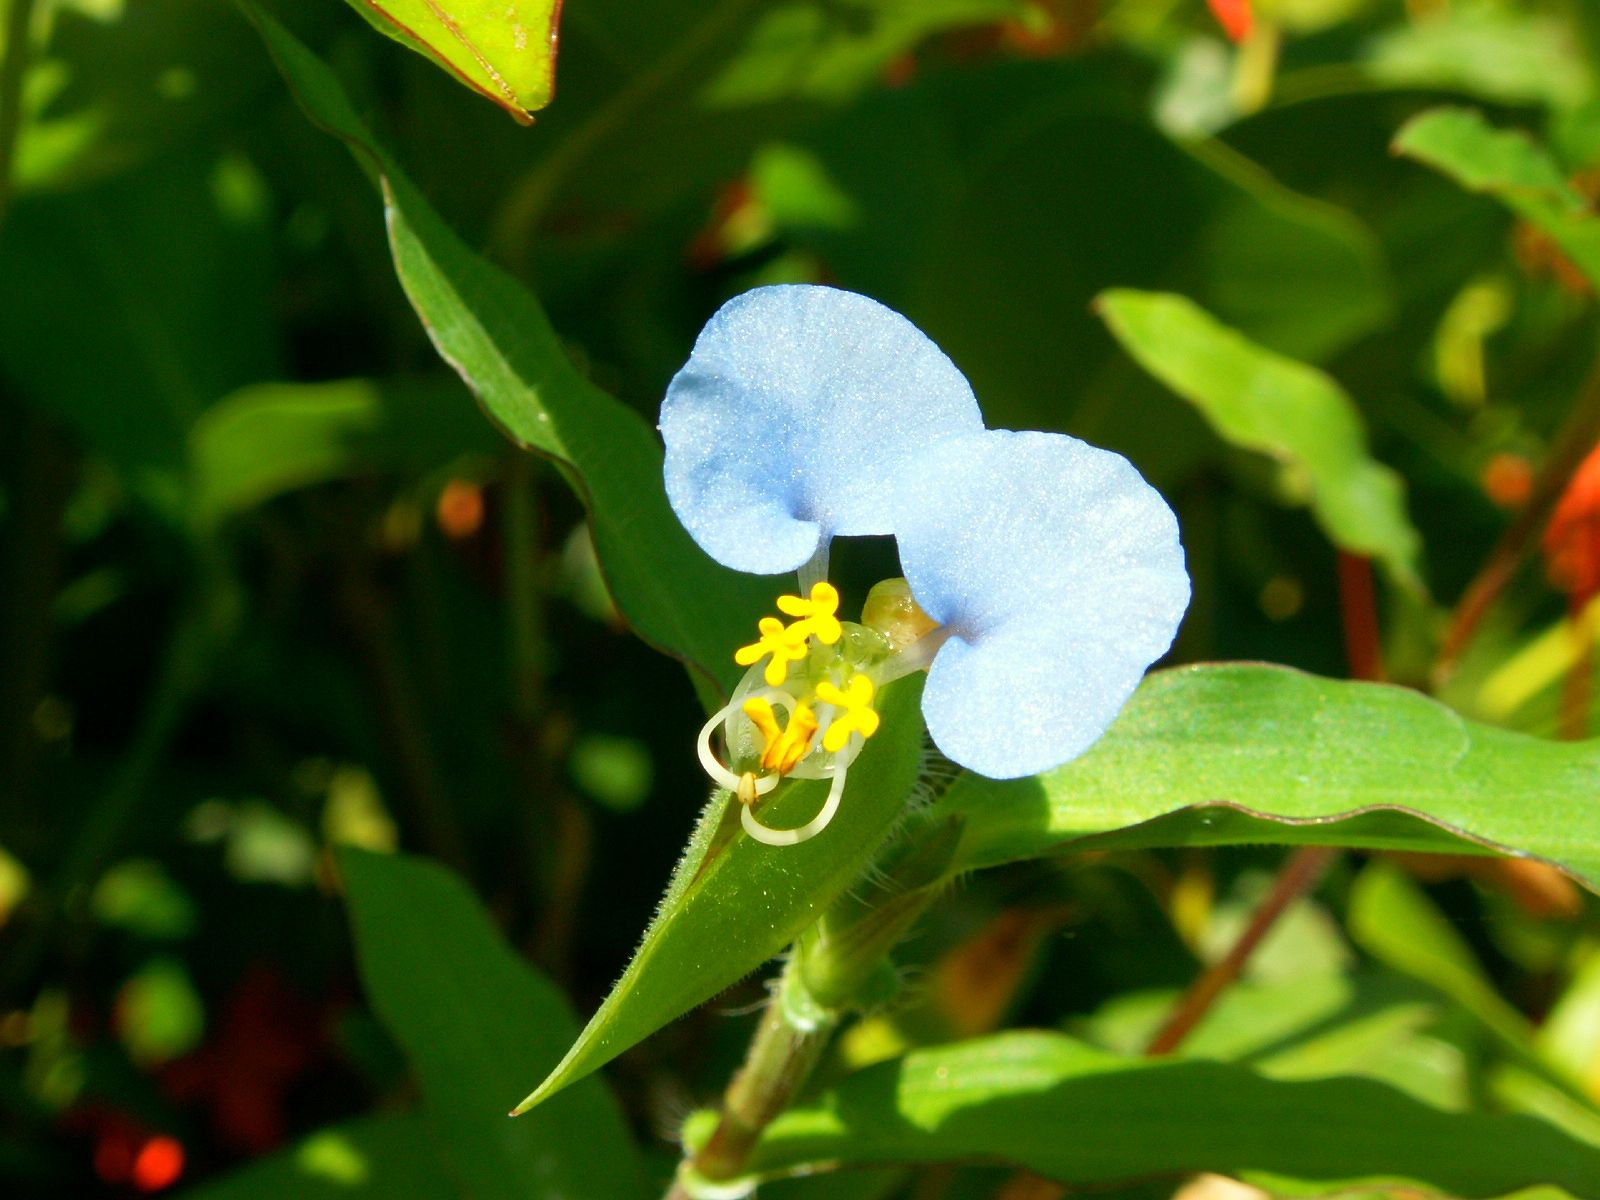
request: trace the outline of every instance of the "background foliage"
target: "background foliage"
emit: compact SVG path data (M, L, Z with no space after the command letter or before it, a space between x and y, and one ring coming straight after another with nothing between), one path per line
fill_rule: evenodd
M1600 382L1594 290L1600 283L1600 9L1580 0L569 0L549 105L545 6L458 5L465 43L418 33L422 14L286 0L2 0L0 114L0 1177L15 1196L647 1196L704 1140L763 1000L762 966L798 937L886 948L925 907L915 935L849 994L867 998L747 1164L772 1196L879 1197L1231 1196L1224 1175L1274 1193L1600 1196L1600 742L1593 733L1600 546ZM707 808L691 739L771 589L704 559L665 506L653 413L702 322L732 293L799 279L859 289L908 314L970 377L990 426L1064 430L1127 454L1178 510L1196 596L1172 655L1094 751L1052 774L1003 784L963 775L906 817L917 730L892 720L856 769L837 833L772 858ZM1334 847L1173 1055L1144 1057L1189 983L1227 956L1296 850ZM836 550L848 608L895 568L891 545ZM503 1113L537 1084L547 1101L513 1123ZM912 680L886 702L914 713Z

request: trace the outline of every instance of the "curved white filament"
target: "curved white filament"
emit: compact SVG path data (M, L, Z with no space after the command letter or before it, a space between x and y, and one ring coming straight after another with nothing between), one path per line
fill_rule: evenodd
M834 773L827 798L821 810L806 824L792 829L780 830L763 825L756 818L753 807L745 806L741 812L741 821L744 829L751 837L767 845L778 847L799 844L817 835L829 824L837 811L842 797L847 771L842 765Z
M741 783L741 778L719 761L711 749L710 741L713 732L743 701L739 699L735 699L712 715L702 727L696 741L697 752L701 765L711 779L720 786L737 794ZM754 787L756 796L763 796L772 791L779 781L778 776L761 776L755 778Z

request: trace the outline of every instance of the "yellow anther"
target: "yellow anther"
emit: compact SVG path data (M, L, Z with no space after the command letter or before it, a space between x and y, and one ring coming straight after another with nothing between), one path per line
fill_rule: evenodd
M790 662L803 660L808 652L806 644L807 631L800 628L803 622L787 628L776 618L769 617L761 619L758 625L760 640L736 651L734 658L737 665L749 667L764 657L772 656L764 671L765 682L772 687L779 687L785 682Z
M740 776L736 793L739 802L746 807L753 805L758 797L756 786L757 780L755 774L747 771Z
M801 635L814 634L823 645L833 645L842 636L842 626L836 615L840 599L838 591L830 584L822 580L812 586L809 599L794 595L781 595L776 602L779 610L789 616L803 618L789 627L791 633Z
M823 743L824 749L831 753L836 753L845 747L852 732L859 732L863 738L870 738L879 728L881 717L871 706L875 690L872 680L865 674L855 673L844 690L827 681L817 684L816 695L818 700L835 706L842 710L833 720L824 736Z
M780 730L772 704L764 698L755 698L745 701L743 711L763 736L764 746L761 762L763 768L784 775L793 769L811 748L819 723L809 706L802 703L797 705L791 714L786 728Z

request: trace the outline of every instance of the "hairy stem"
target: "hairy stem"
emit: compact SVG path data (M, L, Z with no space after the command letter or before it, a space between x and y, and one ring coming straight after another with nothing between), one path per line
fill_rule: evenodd
M960 822L942 821L895 840L881 853L873 880L839 899L796 944L754 1036L744 1065L727 1089L721 1114L712 1135L686 1158L668 1198L678 1200L694 1195L694 1183L717 1184L739 1179L764 1129L790 1104L810 1076L835 1025L888 974L889 954L940 892L961 832Z
M690 1171L709 1182L735 1179L741 1174L763 1130L790 1104L811 1074L826 1045L835 1021L833 1014L803 1013L807 1004L796 963L792 960L767 1006L742 1066L725 1093L723 1110L711 1137L688 1161Z

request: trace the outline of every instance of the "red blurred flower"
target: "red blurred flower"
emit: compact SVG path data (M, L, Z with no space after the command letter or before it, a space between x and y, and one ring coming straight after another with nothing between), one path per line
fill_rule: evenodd
M198 1052L166 1069L162 1078L170 1094L184 1100L202 1100L208 1105L220 1139L231 1148L258 1155L279 1145L288 1131L284 1106L289 1089L313 1066L323 1047L322 1022L315 1008L291 992L274 969L258 966L249 969L229 997L215 1034Z
M1578 467L1553 512L1542 542L1548 577L1553 585L1568 595L1575 610L1581 608L1600 591L1600 445L1597 445Z
M1253 28L1253 12L1251 0L1208 0L1208 4L1214 16L1229 39L1236 43L1241 42L1250 34Z

